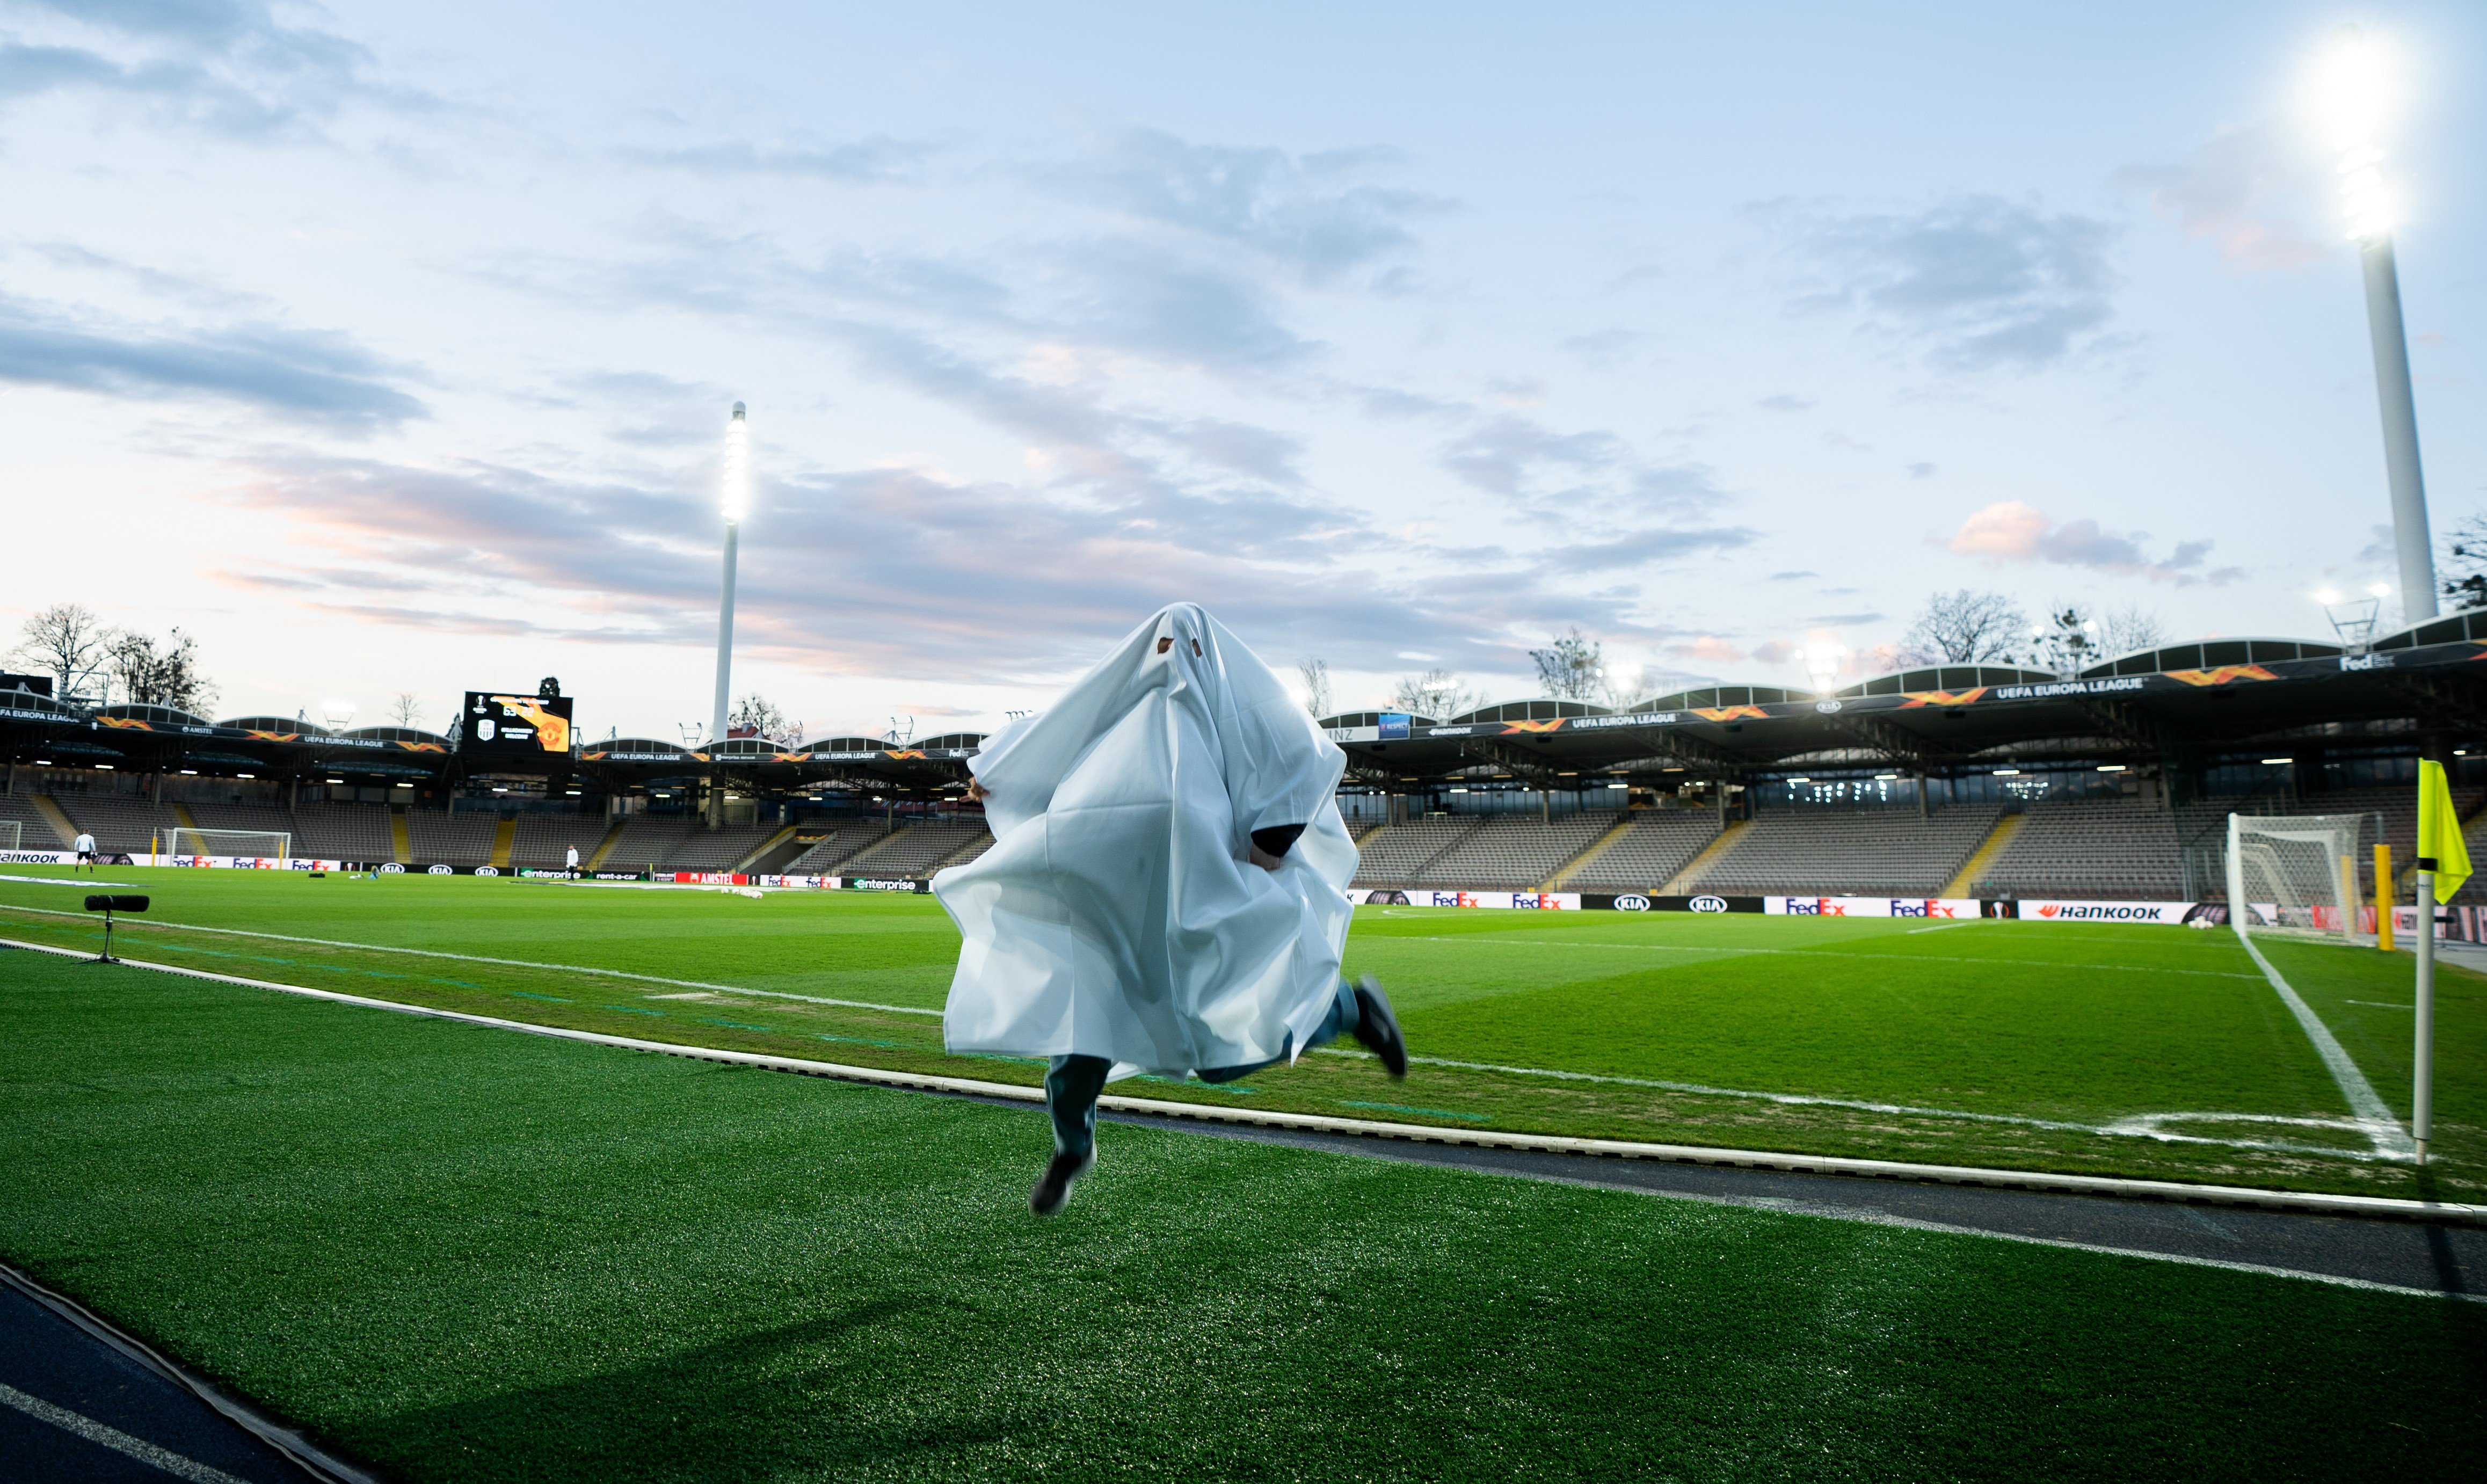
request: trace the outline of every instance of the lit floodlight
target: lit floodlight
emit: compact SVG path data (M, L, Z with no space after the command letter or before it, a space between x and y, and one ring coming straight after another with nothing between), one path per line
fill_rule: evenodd
M2328 607L2339 602L2339 594L2334 590L2327 588L2317 591L2313 596L2315 601L2319 603Z
M2390 596L2392 589L2389 583L2377 582L2369 587L2368 591L2371 596L2380 599Z
M2389 57L2355 25L2345 25L2336 30L2315 69L2314 108L2337 154L2343 209L2350 238L2361 240L2383 238L2392 230L2393 205L2380 168L2385 156L2380 144L2396 94Z
M1828 690L1836 680L1849 651L1842 645L1812 646L1798 652L1797 657L1802 663L1817 691Z
M356 703L349 699L332 699L321 702L323 716L331 729L341 729L350 721L356 711Z
M720 489L722 518L729 523L739 523L747 509L749 490L748 429L744 404L737 402L733 407L725 441Z

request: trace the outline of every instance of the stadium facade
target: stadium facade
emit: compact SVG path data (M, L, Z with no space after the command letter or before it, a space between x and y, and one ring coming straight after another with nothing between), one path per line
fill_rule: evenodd
M2370 814L2373 839L2407 847L2409 781L2422 753L2451 762L2466 821L2487 797L2486 609L2432 621L2357 647L2281 638L2217 639L2155 647L2064 675L1997 664L1913 667L1820 694L1763 685L1706 686L1616 711L1577 701L1520 699L1443 718L1368 712L1325 718L1350 761L1340 803L1366 845L1366 885L1515 890L1856 892L1863 895L2217 897L2220 826L2228 812ZM978 812L956 801L982 736L961 733L905 744L857 736L801 745L740 737L700 746L619 737L528 757L403 726L332 731L294 717L205 718L144 704L88 708L20 688L0 691L0 744L9 760L0 819L18 820L24 848L44 851L64 829L90 828L111 851L140 852L177 826L289 829L300 854L417 864L559 866L573 846L603 867L635 869L852 872L905 879L971 857L986 840ZM699 818L695 800L718 779L729 802L721 827Z

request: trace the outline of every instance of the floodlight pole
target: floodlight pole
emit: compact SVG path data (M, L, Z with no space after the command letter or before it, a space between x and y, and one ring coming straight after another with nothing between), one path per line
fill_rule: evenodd
M710 783L706 821L712 829L721 825L724 782L719 764L720 745L726 740L740 519L743 512L747 475L747 427L744 404L737 402L733 406L726 442L721 495L725 525L715 682L710 742Z
M2415 417L2414 394L2392 239L2387 232L2363 238L2361 252L2394 527L2404 622L2413 624L2436 617L2438 608L2429 526Z

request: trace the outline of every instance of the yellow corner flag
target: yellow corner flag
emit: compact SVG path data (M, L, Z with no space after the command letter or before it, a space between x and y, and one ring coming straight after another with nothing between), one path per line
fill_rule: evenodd
M2445 769L2441 762L2420 761L2417 854L2435 859L2434 888L2437 904L2447 903L2473 872L2450 794Z

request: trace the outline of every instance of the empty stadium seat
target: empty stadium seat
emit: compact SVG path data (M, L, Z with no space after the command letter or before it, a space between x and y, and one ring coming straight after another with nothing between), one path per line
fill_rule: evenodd
M1795 809L1761 812L1723 853L1704 867L1696 883L1699 891L1800 895L1925 896L1940 893L1991 832L2003 814L2001 806L1949 808L1926 818L1899 810L1838 811Z

